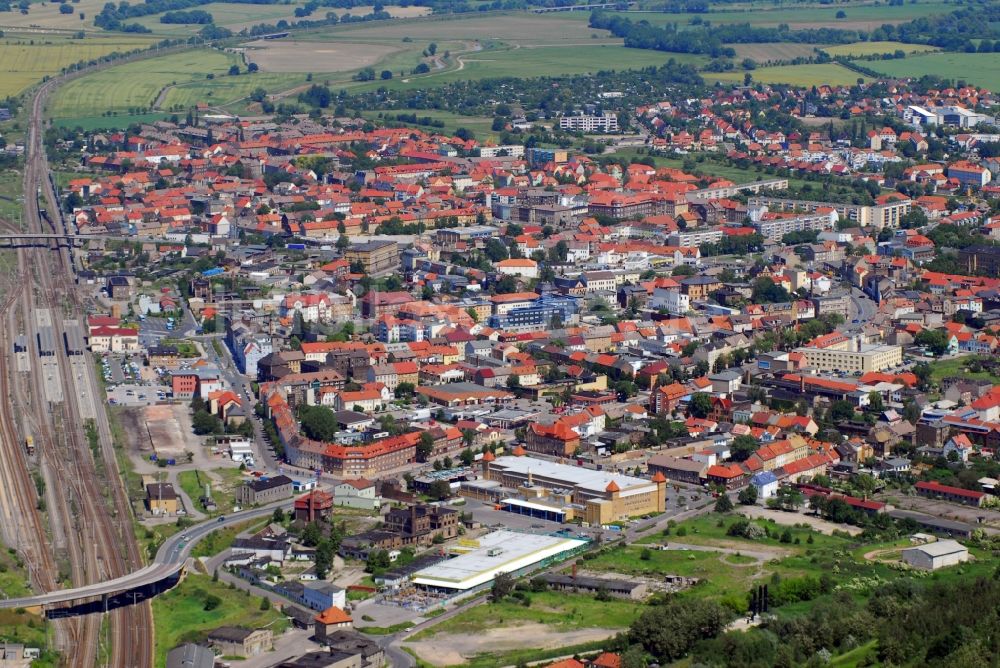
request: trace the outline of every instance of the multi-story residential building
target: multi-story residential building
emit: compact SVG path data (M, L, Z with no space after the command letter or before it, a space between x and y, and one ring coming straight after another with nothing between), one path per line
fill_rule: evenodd
M984 166L966 161L958 161L948 166L948 176L957 180L964 185L973 186L977 188L981 188L990 182L993 178L990 170Z
M254 379L258 379L258 362L273 351L273 342L269 335L254 331L242 324L238 323L229 327L226 340L233 354L234 360L241 373Z
M879 229L886 227L897 227L901 217L906 215L912 207L912 200L899 196L881 197L875 205L862 205L771 197L757 196L749 199L747 203L748 209L758 209L765 206L770 211L814 213L821 209L833 209L841 218L853 221L862 227L874 226Z
M830 211L813 214L771 218L765 217L758 212L756 216L752 214L753 224L765 238L779 240L786 234L793 232L809 231L813 230L821 231L833 228L837 221L838 215L831 207Z
M669 245L683 247L696 247L704 244L715 243L719 242L724 236L724 229L720 226L700 229L686 230L674 232L669 235L668 240Z
M902 347L895 345L869 345L863 344L848 350L840 350L833 348L800 347L794 351L805 355L807 366L816 371L842 371L854 373L863 373L873 371L880 371L893 368L902 364Z
M345 252L344 257L351 263L359 262L367 274L374 275L398 269L399 263L399 252L398 245L395 241L380 240L351 245Z
M611 133L619 131L619 125L617 115L612 113L606 113L601 115L565 115L560 118L560 129L574 131L589 133Z
M263 505L275 501L287 498L292 495L293 487L292 480L283 474L264 479L264 478L244 483L237 491L236 499L242 506Z
M504 310L503 314L491 315L488 319L489 326L498 329L517 332L545 330L559 324L568 325L577 322L579 309L576 297L548 294L537 297L526 305Z

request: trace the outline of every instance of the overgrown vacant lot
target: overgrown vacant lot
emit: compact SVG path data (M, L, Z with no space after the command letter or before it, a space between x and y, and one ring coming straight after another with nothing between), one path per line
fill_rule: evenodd
M44 36L22 33L8 35L0 40L0 97L15 95L49 75L57 74L63 68L81 61L88 61L115 52L124 52L147 47L152 41L148 38L119 35L99 36L89 36L82 40L72 39L66 36Z
M202 642L209 632L221 626L245 626L251 628L266 627L272 629L276 638L288 625L288 621L281 613L272 608L266 611L260 611L260 600L241 590L230 589L224 583L214 582L209 575L189 574L177 587L154 598L152 604L156 628L155 637L155 666L164 666L166 653L181 642Z

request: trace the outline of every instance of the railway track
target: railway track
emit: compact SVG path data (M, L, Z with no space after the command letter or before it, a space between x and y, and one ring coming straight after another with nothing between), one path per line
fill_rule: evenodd
M43 380L39 360L33 360L34 391L29 391L21 409L36 422L40 467L49 488L50 514L65 543L72 581L80 586L127 574L143 564L131 527L131 508L119 474L106 413L96 410L97 447L92 451L85 434L78 401L77 372L62 347L64 317L85 313L76 288L70 250L53 240L48 247L18 249L20 268L31 278L17 296L25 324L30 322L37 308L49 308L57 346L57 360L64 401L59 405L49 405L39 385ZM108 616L110 656L99 662L101 616L95 615L59 621L57 628L68 666L107 665L124 668L140 668L152 665L152 613L148 602L111 611ZM41 85L32 101L24 184L25 218L29 230L38 233L62 233L57 197L52 187L44 152L42 115L45 101L60 81L53 80ZM90 364L79 378L96 401L96 386ZM14 478L21 477L20 487L31 480L25 469L2 472ZM47 563L45 570L50 575L57 572L57 564ZM42 216L39 199L52 215ZM24 505L28 500L22 496L11 500ZM55 583L46 581L35 584L41 588ZM7 331L8 344L14 330ZM38 519L33 509L27 513ZM11 430L13 421L5 420Z

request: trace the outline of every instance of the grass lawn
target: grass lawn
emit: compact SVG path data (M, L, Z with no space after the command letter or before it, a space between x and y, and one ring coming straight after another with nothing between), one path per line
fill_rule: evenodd
M283 614L272 608L263 612L259 609L260 600L241 590L231 589L225 584L213 581L209 575L188 574L178 586L153 599L152 604L155 628L155 666L164 666L167 652L179 643L203 641L208 632L220 626L266 627L272 630L275 636L280 635L287 627L288 623ZM217 604L210 610L211 603Z
M27 33L23 34L7 34L0 42L0 93L0 97L18 94L46 76L58 73L65 67L83 61L88 61L115 52L125 52L146 47L152 43L151 38L121 35L89 36L81 40L71 39L67 36L42 36Z
M753 167L743 169L739 167L721 163L706 157L700 162L696 160L694 172L700 174L728 180L738 184L778 178L774 175ZM679 157L651 156L645 153L640 153L636 148L626 148L613 153L625 162L635 157L652 157L656 166L683 169L685 160ZM795 186L801 186L810 182L792 177L788 177L789 184Z
M877 41L873 42L859 42L851 44L837 45L823 48L824 51L832 56L860 56L879 55L887 53L893 53L897 50L901 50L908 54L915 53L924 53L938 51L936 47L931 46L890 41Z
M486 653L474 656L462 668L501 668L505 666L514 666L529 662L539 662L557 657L601 650L607 645L607 641L597 641L553 649L542 650L536 649L525 649L507 652Z
M86 131L123 129L135 123L150 123L169 118L170 114L164 113L152 113L132 114L124 113L111 116L97 115L66 118L57 118L52 120L52 126L63 128L79 128Z
M212 516L232 512L235 502L232 486L225 483L220 485L208 476L192 470L180 472L178 478L179 485L195 505L199 504L199 499L204 493L204 486L207 481L211 486L211 495L217 506L216 510L207 515ZM217 469L213 472L227 471L230 469ZM199 505L198 511L205 512Z
M452 112L436 110L396 110L364 111L360 112L363 117L375 120L384 118L387 123L401 123L414 128L412 123L405 123L393 120L395 115L400 113L415 114L419 118L428 117L436 121L442 121L446 125L442 128L420 125L415 125L430 133L436 133L453 134L459 128L464 127L474 132L479 139L499 134L492 131L492 118L477 116L465 116Z
M230 547L238 534L245 531L258 529L269 523L271 518L267 517L263 519L250 520L226 528L213 531L194 546L191 553L192 558L212 556Z
M770 84L784 84L806 86L826 84L831 85L848 85L856 83L857 79L864 77L836 63L788 65L760 68L750 71L753 81ZM745 73L742 69L725 72L703 72L702 74L707 83L722 82L743 82Z
M16 224L22 211L22 205L17 199L22 196L23 188L23 177L20 171L14 170L0 170L0 218Z
M897 60L877 61L865 64L874 70L893 77L919 77L927 74L952 79L960 79L994 90L1000 90L1000 58L995 54L983 54L953 53L949 52L913 56Z
M519 624L538 623L550 626L557 632L586 628L626 628L642 611L642 605L634 601L614 599L609 601L599 601L593 596L555 592L528 593L532 604L526 608L517 600L512 598L496 603L488 603L477 606L413 636L413 641L439 634L473 634L489 629L510 627L515 629Z
M990 380L996 383L1000 383L1000 377L988 371L983 371L973 372L967 369L966 365L972 362L977 356L965 356L952 359L931 361L929 363L931 370L931 379L936 383L940 383L944 378L960 376L967 379L982 380Z
M828 665L832 668L851 668L862 665L874 665L868 662L874 658L877 650L877 640L872 640L867 643L861 645L846 653L833 657Z

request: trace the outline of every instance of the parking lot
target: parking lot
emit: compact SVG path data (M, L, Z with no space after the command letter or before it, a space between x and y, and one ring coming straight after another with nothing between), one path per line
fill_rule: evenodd
M163 385L148 385L132 383L125 383L115 386L109 385L107 392L108 400L111 405L138 406L155 404L170 398L170 387Z

